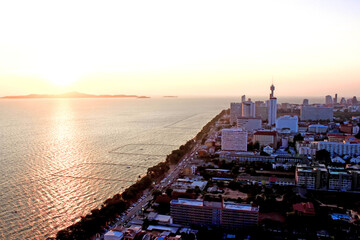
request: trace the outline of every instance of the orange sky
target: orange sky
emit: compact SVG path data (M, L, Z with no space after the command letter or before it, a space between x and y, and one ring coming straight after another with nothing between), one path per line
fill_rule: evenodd
M0 2L0 96L34 93L59 93L67 91L77 91L96 94L118 94L200 96L239 96L243 94L261 96L267 96L273 77L277 96L320 96L337 93L342 96L354 96L360 93L360 1L305 1L193 1L103 1L95 3L91 1L18 1Z

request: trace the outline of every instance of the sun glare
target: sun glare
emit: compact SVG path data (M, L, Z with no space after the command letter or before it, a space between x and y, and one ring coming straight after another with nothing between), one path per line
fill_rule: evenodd
M62 86L60 87L68 86L77 81L80 75L81 74L79 74L75 72L63 72L53 71L55 72L50 72L42 74L44 75L42 76L53 84L57 86Z

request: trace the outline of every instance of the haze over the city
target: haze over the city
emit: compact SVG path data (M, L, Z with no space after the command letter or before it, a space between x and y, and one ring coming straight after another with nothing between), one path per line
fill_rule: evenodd
M3 1L0 5L0 96L36 93L51 94L74 91L96 94L132 94L153 96L160 95L199 96L239 96L243 94L261 96L268 95L268 87L274 81L277 96L320 96L337 93L347 97L358 95L360 89L360 1L348 1L271 1L183 1L179 2L165 1L104 1L100 2L78 1Z

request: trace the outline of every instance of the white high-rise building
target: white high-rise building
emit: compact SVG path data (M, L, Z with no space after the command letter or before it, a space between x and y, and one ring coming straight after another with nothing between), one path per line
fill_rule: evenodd
M296 116L292 116L286 115L278 118L276 124L276 129L280 130L284 129L288 129L292 132L298 132L298 117Z
M276 124L277 106L277 99L274 95L275 86L272 84L270 88L271 92L269 101L268 116L268 125L271 127L275 125Z
M255 117L255 105L251 100L250 98L248 101L246 101L242 102L242 117L253 118Z

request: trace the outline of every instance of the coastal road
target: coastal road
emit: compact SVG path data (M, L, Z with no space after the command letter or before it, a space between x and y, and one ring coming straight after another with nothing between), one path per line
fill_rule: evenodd
M186 168L189 164L191 159L195 157L197 152L200 150L201 144L198 140L193 148L193 149L184 156L175 167L174 170L169 173L159 184L155 189L162 191L179 177L182 169ZM127 210L128 213L118 221L114 225L110 227L110 231L111 230L120 225L124 225L130 221L142 210L143 206L146 206L153 198L152 193L153 189L152 191L148 191L142 196L145 196L143 200L136 202L136 204L131 210ZM208 138L215 137L215 126L209 130ZM104 239L104 235L101 233L100 239Z
M189 160L196 156L196 152L198 151L200 147L200 143L196 143L196 144L191 151L184 156L175 167L173 171L172 171L161 181L156 189L162 191L176 179L177 179L182 169L187 167ZM152 192L153 191L148 191L142 196L145 196L143 200L136 202L136 204L131 210L127 210L128 212L125 216L118 221L112 226L111 226L109 230L111 230L120 225L124 225L130 221L142 210L143 206L145 206L153 199ZM104 235L100 235L100 239L104 239Z

